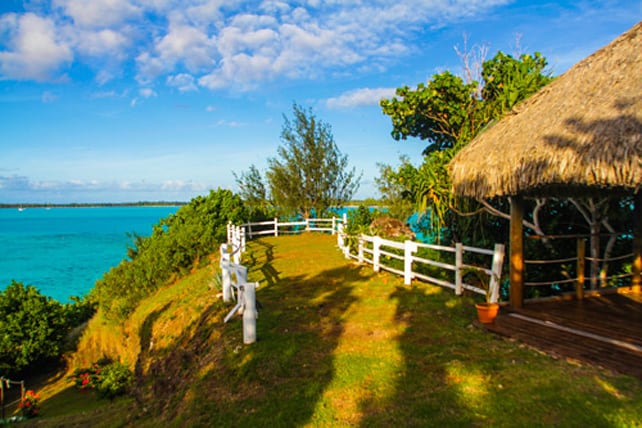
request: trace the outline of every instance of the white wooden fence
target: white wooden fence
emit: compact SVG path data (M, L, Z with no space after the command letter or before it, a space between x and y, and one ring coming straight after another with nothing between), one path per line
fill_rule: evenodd
M269 221L248 223L241 225L248 239L263 235L278 236L281 234L292 234L312 231L336 233L338 224L346 221L345 214L343 219L332 218L308 219L300 221L288 222L279 222L278 218Z
M462 295L465 289L488 297L491 302L497 302L505 252L504 244L496 244L493 250L466 246L458 242L454 247L429 244L408 240L403 242L389 240L376 236L361 235L356 238L358 243L356 253L352 250L349 237L344 231L344 226L347 222L345 213L342 219L310 219L298 222L280 222L276 219L267 222L249 223L239 226L228 225L228 241L239 255L239 261L241 252L245 250L245 239L264 235L277 236L284 233L298 233L306 231L317 231L328 232L337 236L337 245L347 258L356 260L360 263L371 263L374 271L385 270L403 276L405 285L410 285L413 279L417 279L454 290L457 295ZM464 282L465 271L476 270L488 275L488 290ZM451 262L432 260L418 255L422 249L437 251L440 255L439 259L451 259ZM435 277L425 273L432 270L424 266L436 268L446 272L450 280ZM474 265L469 260L473 255L484 256L488 259L484 266Z

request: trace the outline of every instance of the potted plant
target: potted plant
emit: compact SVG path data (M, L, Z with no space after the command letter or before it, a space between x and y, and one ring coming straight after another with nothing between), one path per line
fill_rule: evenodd
M477 303L475 304L479 321L484 324L489 324L494 322L499 310L499 304L492 301L493 290L491 288L490 276L484 271L479 268L468 267L464 269L464 276L469 274L475 277L477 283L485 292L485 301Z

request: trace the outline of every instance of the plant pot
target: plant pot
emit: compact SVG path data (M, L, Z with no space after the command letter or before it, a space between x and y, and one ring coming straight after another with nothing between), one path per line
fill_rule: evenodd
M493 323L498 313L499 309L499 305L496 303L491 303L484 302L480 303L477 303L476 306L479 321L484 324L488 324Z

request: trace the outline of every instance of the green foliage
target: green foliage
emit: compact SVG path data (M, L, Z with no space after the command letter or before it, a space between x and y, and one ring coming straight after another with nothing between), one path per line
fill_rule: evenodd
M116 397L127 393L132 383L133 377L132 373L126 365L118 362L114 362L104 367L101 380L97 386L97 391L100 396L104 398L112 399Z
M71 327L77 326L90 319L96 311L98 304L90 298L86 296L85 297L71 296L72 303L63 304L63 307L67 324Z
M461 78L446 71L440 74L434 75L432 80L426 85L420 83L414 91L407 86L396 89L397 98L381 101L382 112L391 117L393 125L392 135L396 140L405 139L409 136L416 137L429 142L422 153L427 154L436 150L442 150L454 147L459 141L468 140L474 135L479 128L480 101L475 97L477 82L464 83Z
M417 172L416 168L411 164L407 156L400 156L401 165L396 169L389 165L378 163L379 173L379 177L375 178L376 185L381 195L381 203L386 206L388 214L393 217L405 220L409 218L416 210L413 194L408 188L408 184L414 182L414 178Z
M355 175L355 169L349 170L347 155L342 155L334 141L330 126L322 121L318 120L310 110L305 110L294 103L292 122L286 116L281 136L284 145L279 147L277 153L278 157L268 159L269 168L266 174L269 189L274 205L285 215L299 214L308 219L313 211L318 215L322 215L328 208L341 206L351 199L359 184L360 178Z
M219 245L227 239L227 222L237 224L247 220L248 213L240 197L227 190L211 191L207 197L199 196L154 226L152 235L148 237L136 237L132 248L128 252L129 257L105 274L92 291L92 296L105 311L107 316L122 319L134 309L140 300L171 281L188 273L194 265L216 251Z
M485 62L482 71L482 77L484 81L482 96L490 111L489 117L496 119L512 109L516 104L532 95L552 80L549 74L544 72L547 64L546 59L537 52L532 55L522 55L518 59L499 51L494 58Z
M259 170L252 164L247 172L240 173L240 177L234 172L235 179L239 188L239 194L250 212L250 221L261 221L270 218L274 218L274 208L269 200L267 188Z
M479 96L477 81L466 82L447 71L436 75L425 85L420 83L414 91L406 86L397 89L397 97L381 101L382 112L391 117L393 128L391 134L397 140L417 137L427 142L424 161L420 167L414 168L405 160L396 171L390 166L380 168L390 182L395 177L403 186L403 190L395 190L406 199L414 200L419 211L431 210L431 233L439 237L442 230L447 229L454 233L465 233L481 238L489 228L485 218L459 217L452 212L476 212L480 206L473 201L455 197L451 191L449 163L457 152L473 139L490 122L497 119L552 80L550 76L544 73L547 62L539 53L524 55L517 59L500 51L490 60L484 62L482 68L483 87Z
M363 205L359 205L357 209L348 211L347 220L347 225L345 231L348 235L357 235L361 233L368 233L368 228L376 216L367 206Z
M0 293L0 374L4 373L9 375L18 373L37 364L56 358L61 354L62 342L70 326L65 317L65 311L62 305L54 299L44 296L33 286L25 286L19 282L13 281L6 289Z
M108 359L102 359L86 368L79 368L74 371L70 377L77 389L83 392L95 390L100 397L104 398L113 399L118 396L126 394L132 385L133 375L127 365L119 362L114 362Z

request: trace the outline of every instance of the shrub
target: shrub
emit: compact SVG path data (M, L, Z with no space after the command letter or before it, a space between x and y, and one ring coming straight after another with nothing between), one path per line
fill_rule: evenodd
M96 390L101 397L112 399L120 395L124 395L128 391L133 379L132 373L126 365L118 362L115 362L104 367L103 371L101 373L101 379L97 386Z
M21 411L23 416L27 418L32 418L39 415L40 408L39 403L40 395L31 390L27 390L24 396L21 400L18 406Z
M148 237L134 237L133 247L128 250L129 259L125 259L118 265L105 274L92 290L91 297L98 301L100 306L108 317L114 319L122 319L135 309L139 301L159 288L188 273L196 263L206 260L208 255L216 251L219 245L227 239L227 222L239 223L247 219L247 211L240 197L227 190L211 191L207 197L199 196L154 226L152 235Z
M33 286L25 286L19 282L13 281L4 291L0 291L0 347L0 371L9 374L15 374L35 365L57 357L61 354L63 340L69 328L64 309L60 303L49 297L44 296Z
M118 396L126 394L130 387L133 380L133 376L131 371L125 364L118 362L113 362L108 359L101 359L87 368L77 368L70 377L77 389L83 392L88 392L94 389L100 397L104 398L113 399Z

